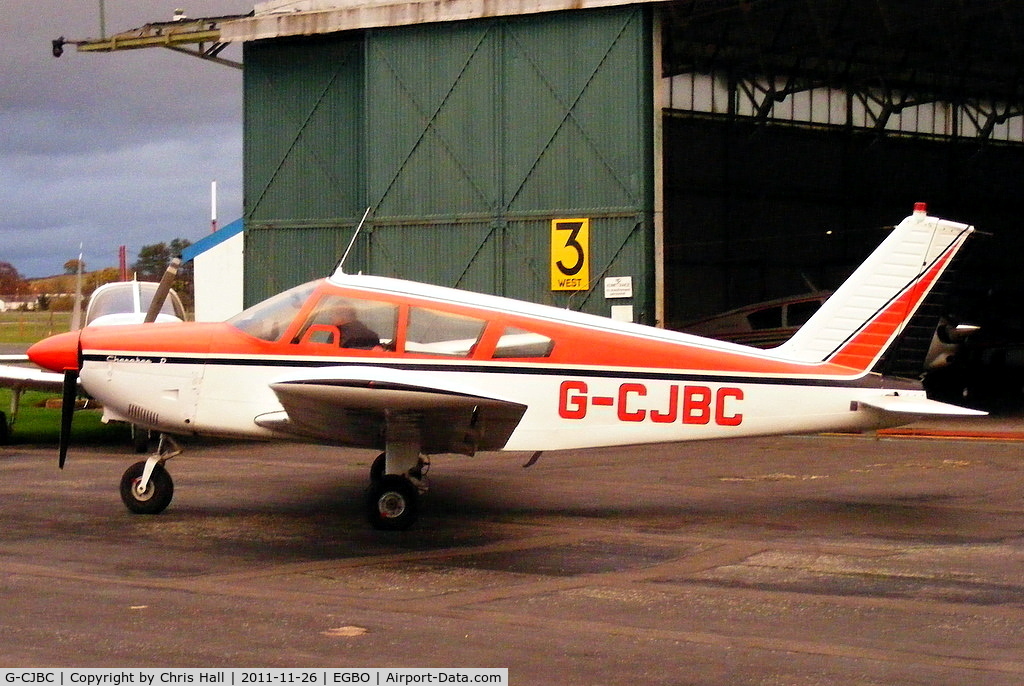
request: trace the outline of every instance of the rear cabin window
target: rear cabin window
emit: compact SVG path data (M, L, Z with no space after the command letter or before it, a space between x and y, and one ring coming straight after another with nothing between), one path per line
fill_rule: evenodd
M515 327L506 327L499 338L493 353L493 359L520 358L545 358L550 356L554 346L554 341L546 336Z
M331 295L326 295L317 302L295 337L293 343L316 343L336 346L340 348L370 350L393 350L398 310L397 306L389 303Z
M412 307L409 311L409 315L405 347L405 352L448 356L465 357L471 355L486 325L486 320L419 307Z

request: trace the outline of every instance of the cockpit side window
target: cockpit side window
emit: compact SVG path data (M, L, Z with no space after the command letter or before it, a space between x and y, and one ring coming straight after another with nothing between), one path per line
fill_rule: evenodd
M751 330L757 331L782 327L782 306L775 306L751 312L747 317Z
M385 302L331 295L325 295L316 304L292 342L333 344L343 348L371 350L376 349L393 349L398 311L397 305Z
M409 316L405 347L405 352L464 357L468 357L473 351L486 325L487 321L472 317L419 307L412 307L409 311Z
M786 325L790 327L803 326L810 318L823 304L823 300L813 300L799 303L790 303L787 308L786 319Z
M229 319L227 323L252 336L268 341L276 341L286 331L309 296L322 281L313 281L290 289L268 299L249 308Z

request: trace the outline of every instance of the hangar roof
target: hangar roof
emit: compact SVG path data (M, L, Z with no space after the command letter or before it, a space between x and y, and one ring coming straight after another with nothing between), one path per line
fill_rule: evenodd
M665 50L663 59L666 75L691 71L718 71L727 68L735 74L780 74L816 81L821 85L856 87L868 83L890 89L908 89L953 101L977 96L1019 103L1024 96L1024 4L1016 0L828 0L677 0L663 4Z
M232 66L242 66L216 57L226 44L292 36L306 36L361 29L656 3L661 27L663 76L691 73L713 74L731 83L751 82L747 89L757 91L759 113L795 94L839 88L872 103L879 126L885 125L889 114L931 102L949 103L964 110L974 120L980 139L1024 115L1024 3L1017 0L688 0L267 0L256 4L251 15L185 20L184 16L101 39L52 41L55 56L66 43L75 43L81 51L106 51L159 46L188 52Z
M657 2L662 9L665 76L688 71L720 71L726 67L735 73L781 74L830 86L876 86L920 92L954 101L975 96L1016 103L1024 100L1024 5L1018 0L841 0L525 0L268 0L256 4L252 16L225 21L221 27L221 41L232 42L301 35L313 35L347 30L606 7Z
M291 36L321 34L356 29L466 20L500 16L507 16L641 4L659 0L347 0L270 0L255 6L254 16L224 24L221 30L221 39L227 42L246 41Z

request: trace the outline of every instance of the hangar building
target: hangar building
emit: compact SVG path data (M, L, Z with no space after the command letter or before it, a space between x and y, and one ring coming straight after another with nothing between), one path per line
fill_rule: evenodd
M1006 309L1024 294L1017 267L1022 241L1014 200L1024 171L1024 4L1003 1L939 2L932 0L669 0L270 0L256 5L252 15L210 22L203 41L244 44L246 303L331 271L367 207L372 212L347 268L484 291L599 313L670 326L743 304L835 286L918 201L927 201L932 214L975 224L993 236L979 239L960 273L959 307ZM581 291L555 283L560 275L585 274Z

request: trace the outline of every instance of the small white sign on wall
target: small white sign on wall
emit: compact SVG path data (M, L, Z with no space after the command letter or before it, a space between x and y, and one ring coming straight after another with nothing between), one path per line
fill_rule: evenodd
M629 298L633 297L632 276L622 276L620 277L606 277L604 280L604 297L607 299L624 298Z
M633 322L633 305L613 305L611 308L611 319L624 322Z

